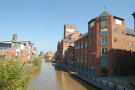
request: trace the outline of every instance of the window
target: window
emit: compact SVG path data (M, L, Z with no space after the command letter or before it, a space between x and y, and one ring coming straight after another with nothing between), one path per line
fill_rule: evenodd
M101 20L101 22L107 22L107 18L106 17L102 17Z
M78 47L78 45L75 45L75 51Z
M122 44L125 45L125 39L122 39Z
M106 29L101 29L101 35L107 35L108 34L108 30Z
M83 57L80 61L80 63L83 63Z
M115 47L113 50L114 53L117 53L117 49Z
M96 40L97 39L93 38L93 44L96 44Z
M5 59L6 56L4 55L0 55L0 59Z
M87 63L87 59L85 59L85 63Z
M117 53L117 48L119 47L115 44L113 51L115 53Z
M117 32L117 30L118 29L114 28L114 32Z
M115 36L114 41L115 42L117 42L117 38Z
M28 44L24 43L24 47L25 46Z
M80 46L78 43L78 48L79 50Z
M85 47L87 47L87 41L85 41L84 44Z
M108 42L107 37L102 37L101 40L101 45L108 45Z
M101 75L103 76L107 76L108 72L108 70L106 69L101 69Z
M106 58L101 58L100 65L103 66L108 66L108 59Z
M93 35L96 35L96 31L94 29L93 31Z
M83 47L83 41L81 47L82 49Z
M106 31L101 31L101 35L107 35L109 33Z
M130 41L130 48L133 48L134 46L134 42L132 41Z
M125 33L123 29L122 32L123 35Z
M106 48L101 48L101 55L107 55L108 53L108 49Z

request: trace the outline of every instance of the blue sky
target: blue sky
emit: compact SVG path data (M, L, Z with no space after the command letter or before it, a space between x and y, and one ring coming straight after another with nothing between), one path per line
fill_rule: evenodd
M88 32L87 31L87 25L88 21L95 17L99 15L104 11L106 11L112 14L113 15L118 16L124 18L126 18L127 27L132 28L133 28L133 18L131 15L135 10L135 0L0 0L0 41L7 40L11 40L11 38L12 34L16 33L18 36L18 40L29 40L33 42L37 47L39 51L55 51L57 46L57 42L63 37L63 25L66 24L71 24L76 25L78 30L82 33ZM104 7L105 5L106 9Z

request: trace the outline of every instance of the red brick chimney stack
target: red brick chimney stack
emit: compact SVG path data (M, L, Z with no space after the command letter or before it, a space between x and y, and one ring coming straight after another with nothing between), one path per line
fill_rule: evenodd
M65 38L70 35L76 31L76 26L67 24L65 25L64 26L64 38Z
M134 21L134 30L135 28L135 12L131 15L133 15Z

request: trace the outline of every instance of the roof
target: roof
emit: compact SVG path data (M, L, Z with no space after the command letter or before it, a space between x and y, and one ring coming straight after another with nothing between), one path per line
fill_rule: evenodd
M135 36L135 30L134 29L126 28L126 34L128 35Z
M12 47L12 43L8 43L0 42L0 47L7 47L8 48Z
M73 34L77 33L81 33L77 30L76 31L64 38L71 38Z
M77 41L88 36L88 33L86 33L84 34L77 39L76 41Z
M111 16L113 16L112 14L111 14L106 11L105 11L101 13L98 17ZM124 19L117 16L114 16L116 18L123 20L124 20ZM95 17L94 19L92 19L87 23L93 22L91 21L95 20ZM96 16L96 18L97 18L97 17Z
M71 43L75 41L76 40L73 40L65 38L66 39L61 40L64 42L68 42Z
M71 38L71 36L75 33L73 33L71 34L64 38Z
M111 14L106 11L102 12L104 13L101 13L100 17L105 16L111 16Z
M31 41L3 41L1 42L8 43L14 43L12 42L16 43L27 42L31 43Z
M101 14L99 17L106 16L112 16L111 14L106 11L105 11L102 13ZM116 18L124 20L124 19L117 16L114 16Z
M71 43L77 41L73 39L71 40L72 35L74 35L76 33L80 33L77 29L75 32L66 37L61 41L66 42L67 42Z

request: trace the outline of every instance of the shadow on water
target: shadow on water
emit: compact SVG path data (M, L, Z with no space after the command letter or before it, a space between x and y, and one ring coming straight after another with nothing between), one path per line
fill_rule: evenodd
M32 89L37 90L100 90L94 87L95 86L90 85L74 76L62 69L63 68L54 67L52 63L46 62L42 62L41 69L35 76L34 74L34 77L29 84L27 90L34 90Z
M70 73L70 77L82 85L88 90L102 90L100 89L99 89L91 84L90 84L87 82L71 74ZM92 89L92 87L93 87L93 88Z
M99 89L96 87L81 79L71 74L68 75L74 80L80 84L88 90L102 90L100 89ZM67 71L59 67L55 67L55 70L60 71L67 72Z

